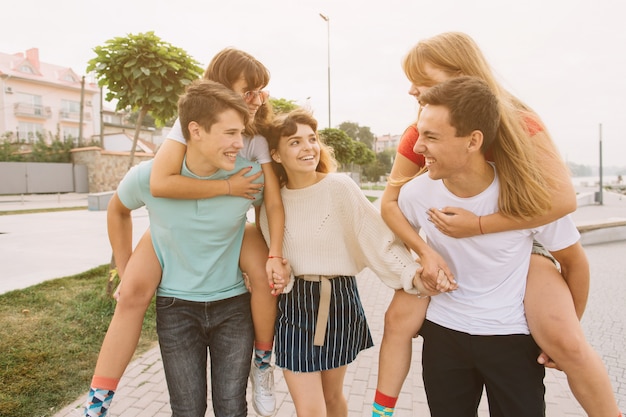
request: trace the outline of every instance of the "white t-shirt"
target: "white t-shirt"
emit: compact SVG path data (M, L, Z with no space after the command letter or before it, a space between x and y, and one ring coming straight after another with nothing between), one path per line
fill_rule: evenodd
M267 142L264 136L257 135L252 138L248 137L244 137L243 140L244 146L239 153L239 155L248 160L256 162L260 164L270 163L271 159ZM186 141L183 135L180 120L177 118L167 138L168 139L174 140L186 146Z
M427 313L427 319L447 328L476 335L529 334L523 303L533 238L544 245L548 251L561 250L577 242L580 236L571 218L567 216L547 225L532 229L508 231L457 239L445 235L436 229L432 222L428 221L427 210L434 207L460 207L482 216L497 212L499 185L497 174L491 185L481 193L471 198L460 198L449 191L441 180L432 180L424 173L402 186L398 200L399 207L412 226L417 230L422 229L429 245L443 257L452 271L459 285L457 290L431 297Z

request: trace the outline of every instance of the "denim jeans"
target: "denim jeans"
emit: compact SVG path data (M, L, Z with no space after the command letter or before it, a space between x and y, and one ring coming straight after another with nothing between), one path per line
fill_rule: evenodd
M192 302L170 297L157 297L156 303L157 321L157 331L173 417L204 417L207 406L207 347L209 351L213 408L216 417L245 417L247 413L246 391L254 340L254 334L250 306L250 293L223 300L211 302Z

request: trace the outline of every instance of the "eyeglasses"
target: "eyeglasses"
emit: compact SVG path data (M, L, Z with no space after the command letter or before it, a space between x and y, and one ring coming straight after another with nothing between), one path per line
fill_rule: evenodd
M263 105L268 99L270 94L269 91L262 90L258 90L256 91L247 91L243 93L243 97L246 102L250 102L254 100L258 97Z

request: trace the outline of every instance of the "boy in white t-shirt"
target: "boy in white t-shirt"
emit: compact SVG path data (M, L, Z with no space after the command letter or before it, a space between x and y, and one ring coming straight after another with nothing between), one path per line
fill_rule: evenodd
M569 280L589 281L589 270L585 255L580 244L578 231L570 218L566 217L539 228L503 232L458 239L443 235L428 218L427 212L430 207L461 207L480 215L487 215L498 210L499 181L495 166L485 159L484 153L497 138L499 116L498 101L485 82L473 77L458 77L433 87L420 96L422 108L418 123L419 137L414 150L424 155L428 174L419 175L402 186L398 201L399 207L414 228L422 230L430 246L440 253L452 270L458 284L455 291L431 297L424 323L420 332L424 339L423 352L423 378L432 417L475 416L482 392L486 388L491 416L521 417L543 415L545 409L543 380L545 368L536 361L539 349L529 333L524 312L523 300L533 238L543 244L561 264L564 277ZM511 161L516 169L524 169L523 161Z

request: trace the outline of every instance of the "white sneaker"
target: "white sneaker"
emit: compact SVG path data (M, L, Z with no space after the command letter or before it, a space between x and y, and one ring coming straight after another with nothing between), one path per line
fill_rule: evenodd
M252 401L254 409L260 416L267 417L271 416L275 413L276 403L274 392L274 378L273 373L274 367L270 366L262 370L254 364L251 365L250 378L252 385Z

